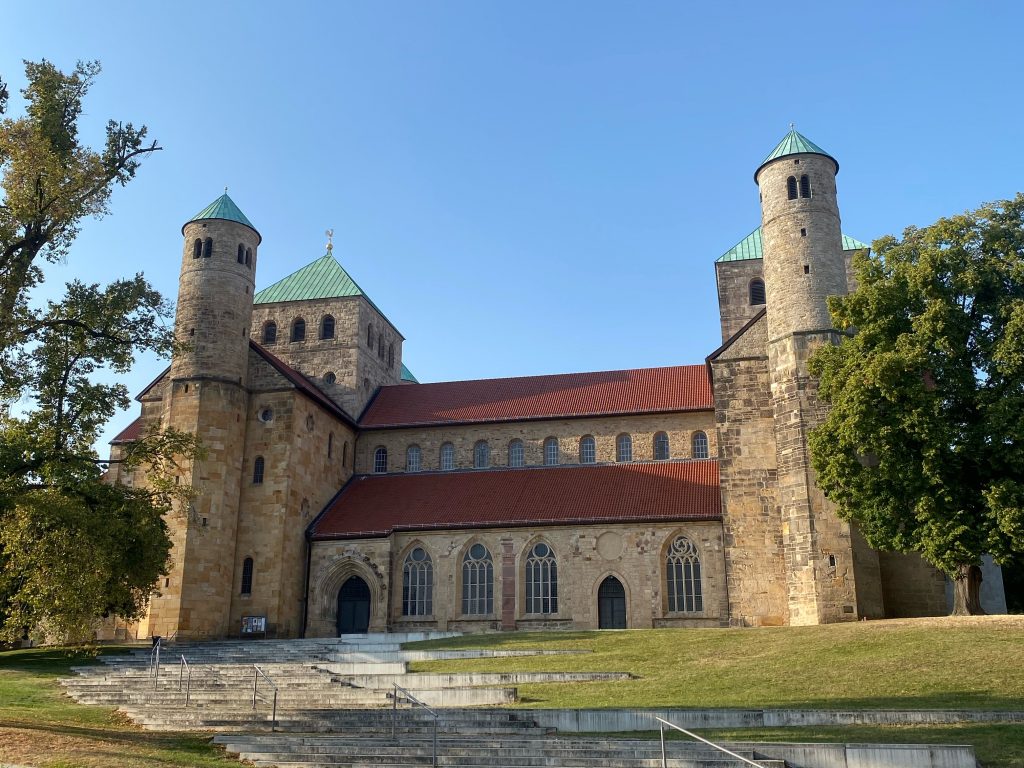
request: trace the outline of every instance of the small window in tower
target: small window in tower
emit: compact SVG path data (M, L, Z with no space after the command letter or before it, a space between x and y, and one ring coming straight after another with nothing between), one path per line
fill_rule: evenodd
M195 335L195 328L191 328L189 332L190 337L194 337Z
M263 331L263 344L272 344L276 343L277 333L277 328L276 323L272 321L268 321L265 325Z
M377 353L379 359L383 360L385 355L385 342L383 334L380 334L378 338L378 348Z
M328 438L327 456L330 460L333 456L333 432L330 432Z
M321 329L320 338L324 340L335 338L335 320L333 316L329 315L325 315L321 322Z
M790 176L787 180L787 189L788 199L792 200L797 198L797 182L795 176Z
M805 174L800 177L800 196L803 198L810 198L811 194L810 183L808 175Z
M801 233L801 237L806 237L807 233L807 232L806 228L801 228L800 233Z
M193 247L193 258L196 259L201 258L203 245L201 239L197 238L194 242Z
M241 595L250 595L252 591L253 569L253 558L247 556L243 563L241 585Z
M253 477L253 484L263 484L265 463L263 456L257 456L254 462Z
M395 358L394 345L390 344L388 348L388 368L390 369L394 368L395 362Z
M270 408L265 408L260 411L259 416L260 421L267 423L271 422L273 419L273 410Z
M372 324L368 324L367 329L367 335L366 337L367 341L367 345L372 351L374 344L374 330Z
M329 385L332 385L336 383L336 373L329 371L324 376L324 382Z
M347 467L348 463L348 451L349 445L348 441L343 442L342 467Z
M804 274L809 274L810 270L809 265L805 264L803 267Z
M374 466L373 471L376 473L386 473L388 466L388 455L386 447L381 446L376 449L374 455Z
M290 342L300 342L305 340L305 332L306 331L304 319L298 318L293 321Z
M245 255L245 262L246 266L251 268L252 264L252 252L251 248L246 248Z
M765 286L764 281L760 279L753 279L749 286L749 302L751 306L757 306L766 304Z
M203 258L210 258L212 255L212 239L208 237L204 240L203 247Z
M241 264L245 264L245 251L244 244L239 243L237 251L237 263Z

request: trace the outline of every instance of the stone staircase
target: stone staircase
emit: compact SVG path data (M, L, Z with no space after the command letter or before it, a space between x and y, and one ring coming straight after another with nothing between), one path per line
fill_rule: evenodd
M406 633L344 636L337 639L218 642L168 645L162 648L158 674L153 673L150 648L140 648L124 656L100 657L104 664L76 669L77 677L62 682L68 694L78 702L116 707L141 725L154 730L215 730L217 742L257 764L307 768L334 766L432 765L435 718L423 707L412 707L404 695L394 698L396 683L438 714L438 764L448 766L571 767L599 765L627 768L662 764L659 742L603 738L566 738L537 726L530 715L507 709L491 709L516 702L518 684L537 682L576 682L627 679L626 673L563 673L451 674L409 673L408 662L431 659L537 655L537 651L402 651L401 643L450 635L454 633ZM669 741L667 753L674 768L739 768L743 763L699 744ZM782 761L758 761L764 765L782 765ZM750 760L752 751L739 752Z

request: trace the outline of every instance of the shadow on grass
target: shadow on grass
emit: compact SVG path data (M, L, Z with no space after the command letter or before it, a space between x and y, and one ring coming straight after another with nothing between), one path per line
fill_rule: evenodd
M65 676L71 673L71 668L99 663L99 656L124 654L139 646L92 646L88 647L44 647L0 652L0 671L11 671L24 672L38 675Z

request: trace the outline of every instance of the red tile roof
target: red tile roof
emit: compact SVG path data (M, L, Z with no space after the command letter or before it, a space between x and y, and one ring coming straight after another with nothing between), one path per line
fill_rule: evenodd
M411 387L398 385L382 387L360 419L360 427L368 428L541 419L636 413L667 412L713 409L713 399L705 365L686 366L435 383Z
M355 422L349 415L300 372L294 369L254 341L250 340L250 347L295 386L299 391L328 411L349 424L354 426Z
M314 540L381 537L396 531L659 521L716 520L721 518L718 464L715 460L636 463L607 465L550 467L354 476L314 523L312 534Z
M115 444L131 442L140 438L142 434L143 420L140 415L130 424L110 441L110 444Z

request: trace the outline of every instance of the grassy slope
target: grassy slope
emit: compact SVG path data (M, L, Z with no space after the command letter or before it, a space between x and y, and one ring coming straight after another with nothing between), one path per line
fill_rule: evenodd
M229 759L204 736L147 732L126 721L110 708L78 705L64 695L57 681L71 675L70 667L90 663L91 657L49 648L0 652L0 762L31 764L40 768L68 768L81 766L119 768L139 768L152 765L197 767L239 765L237 761ZM122 649L108 649L104 652L117 652Z
M641 679L606 683L520 685L521 705L533 707L673 707L926 708L1024 709L1024 617L988 617L965 619L934 619L840 624L811 627L744 629L706 629L476 635L409 645L413 648L564 648L590 650L586 655L417 662L416 671L619 671L632 673Z

